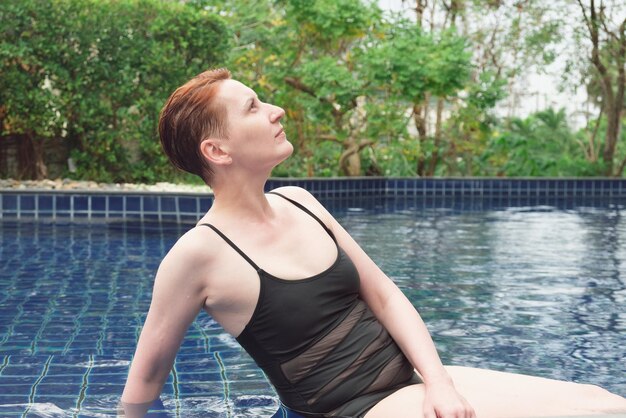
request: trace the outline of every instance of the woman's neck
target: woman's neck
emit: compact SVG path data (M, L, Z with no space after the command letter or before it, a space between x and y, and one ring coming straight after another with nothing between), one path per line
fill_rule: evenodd
M239 179L234 176L226 181L216 181L213 185L214 200L211 208L209 212L214 216L231 220L249 221L256 222L265 222L270 221L275 217L275 213L273 209L270 205L264 192L264 188L267 178L258 179Z

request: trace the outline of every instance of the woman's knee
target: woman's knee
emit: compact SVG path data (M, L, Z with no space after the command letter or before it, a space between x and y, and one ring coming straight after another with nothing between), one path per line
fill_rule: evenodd
M579 384L579 396L595 409L601 412L626 412L626 399L618 395L614 394L599 386L591 384Z

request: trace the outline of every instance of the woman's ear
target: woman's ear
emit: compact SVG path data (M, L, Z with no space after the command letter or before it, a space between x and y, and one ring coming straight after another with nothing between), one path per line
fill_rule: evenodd
M228 152L227 147L222 140L209 138L202 141L200 145L200 149L201 153L211 164L220 165L227 165L232 162L232 158Z

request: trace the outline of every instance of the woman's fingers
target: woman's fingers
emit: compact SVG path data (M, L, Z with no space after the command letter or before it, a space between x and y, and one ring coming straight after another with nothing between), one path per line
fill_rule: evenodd
M426 407L425 407L423 412L424 414L424 418L439 418L436 413L433 407L428 406Z

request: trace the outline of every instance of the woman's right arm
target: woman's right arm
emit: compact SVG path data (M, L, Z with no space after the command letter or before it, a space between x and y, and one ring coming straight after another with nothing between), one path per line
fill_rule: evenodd
M202 264L207 262L207 249L202 253L198 250L197 239L193 239L196 233L191 231L180 239L163 260L156 275L150 308L141 333L118 410L121 416L132 418L144 416L152 402L157 399L170 372L178 350L188 328L203 306L205 298L205 289L206 278L202 277Z

